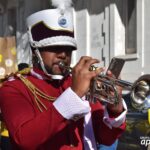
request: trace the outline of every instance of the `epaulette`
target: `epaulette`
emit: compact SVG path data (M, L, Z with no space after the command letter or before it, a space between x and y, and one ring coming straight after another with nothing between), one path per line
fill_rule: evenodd
M14 78L14 80L17 76L18 78L18 75L22 74L20 75L26 75L30 73L31 69L32 68L25 68L22 70L18 71L14 73L12 73L5 75L5 77L0 79L0 84L3 84L3 82L8 81L10 81L8 80Z

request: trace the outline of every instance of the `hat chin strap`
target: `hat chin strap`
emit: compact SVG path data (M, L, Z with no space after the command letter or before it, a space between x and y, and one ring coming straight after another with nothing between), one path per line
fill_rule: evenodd
M61 80L65 77L62 75L53 75L48 73L44 65L44 63L40 53L38 49L37 50L36 48L35 53L40 63L42 69L45 74L55 80Z

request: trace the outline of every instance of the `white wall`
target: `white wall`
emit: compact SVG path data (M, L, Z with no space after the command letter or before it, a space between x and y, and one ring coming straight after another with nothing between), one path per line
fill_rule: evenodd
M133 82L140 76L143 74L150 73L150 67L149 63L150 53L150 32L149 28L150 24L150 9L149 11L150 1L148 0L137 0L136 3L137 18L136 25L136 49L137 53L125 55L125 35L124 12L125 0L115 0L109 1L105 0L90 0L86 1L82 0L76 2L75 8L76 36L78 44L78 50L74 56L74 63L83 55L89 55L100 59L102 62L100 65L107 67L112 57L118 57L122 58L126 60L126 62L121 74L123 79Z
M100 60L102 62L97 66L108 66L109 60L110 60L109 55L109 4L108 0L96 0L92 1L90 0L86 1L82 0L84 1L76 1L75 6L75 30L78 47L78 50L75 55L75 60L74 58L73 63L77 62L81 56L85 55L90 56L91 56Z

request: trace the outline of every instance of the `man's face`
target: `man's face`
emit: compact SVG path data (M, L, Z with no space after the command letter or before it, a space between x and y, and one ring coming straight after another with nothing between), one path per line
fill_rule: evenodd
M59 62L62 61L68 66L70 65L71 61L72 48L68 46L56 46L58 47L54 46L56 47L50 47L44 48L40 50L41 56L43 60L45 67L48 73L55 75L58 75L62 74L62 70L59 66Z

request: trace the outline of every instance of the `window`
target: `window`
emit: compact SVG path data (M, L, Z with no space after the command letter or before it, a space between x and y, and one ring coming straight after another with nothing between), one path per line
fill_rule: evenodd
M128 54L133 54L137 53L136 42L136 38L137 40L136 35L136 0L126 0L126 10L125 8L126 13L124 14L126 14L125 27L125 53Z

